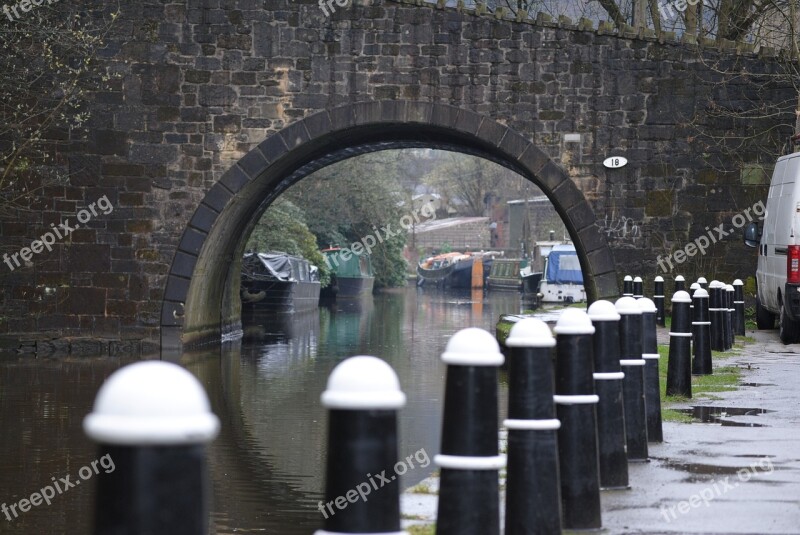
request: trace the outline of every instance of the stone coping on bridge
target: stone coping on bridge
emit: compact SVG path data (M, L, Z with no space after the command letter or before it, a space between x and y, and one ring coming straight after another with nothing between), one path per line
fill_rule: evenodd
M492 11L486 3L473 2L474 7L468 7L464 0L386 0L394 3L429 7L441 10L447 10L495 19L524 23L537 26L595 33L599 35L610 35L625 39L635 39L663 43L686 45L696 45L701 48L737 55L746 55L766 58L781 55L784 51L762 46L756 49L755 44L721 38L711 39L683 34L679 39L674 31L656 31L650 28L636 27L624 23L621 28L617 28L613 22L601 20L595 28L595 22L582 16L576 23L569 17L562 15L555 19L549 14L538 11L534 19L522 12L516 14L501 6Z

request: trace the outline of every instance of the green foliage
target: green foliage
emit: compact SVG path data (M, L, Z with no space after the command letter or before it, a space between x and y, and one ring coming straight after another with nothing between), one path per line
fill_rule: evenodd
M289 189L284 195L304 211L308 227L323 247L334 245L349 247L354 243L372 238L376 243L371 252L376 288L405 285L408 266L403 254L407 233L400 225L401 217L407 214L403 207L404 194L399 180L404 176L403 157L406 151L383 151L364 155L333 164L311 175Z
M408 263L402 254L406 241L407 235L404 231L403 233L392 237L385 241L383 246L373 251L372 258L373 267L375 272L375 286L379 288L384 287L397 287L405 285L407 282L406 274L408 267Z
M255 252L280 251L303 257L319 268L321 285L326 287L330 280L330 273L319 249L315 235L311 233L305 222L303 211L286 199L279 199L268 208L248 239L246 248Z

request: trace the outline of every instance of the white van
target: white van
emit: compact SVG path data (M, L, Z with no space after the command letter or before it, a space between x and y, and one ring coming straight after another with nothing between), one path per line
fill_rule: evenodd
M779 333L781 341L786 344L800 342L800 152L778 158L772 178L766 208L766 216L760 229L758 223L749 223L745 229L744 236L745 245L758 248L756 315L758 329L770 329L775 327L775 318L779 317Z

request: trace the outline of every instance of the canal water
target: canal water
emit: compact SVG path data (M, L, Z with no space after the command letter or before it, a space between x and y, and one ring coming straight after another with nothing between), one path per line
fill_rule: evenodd
M500 313L520 313L525 307L517 293L456 293L420 290L412 286L349 302L330 304L310 313L289 315L283 318L248 318L243 338L213 350L184 354L179 362L196 375L208 390L213 410L223 422L220 436L209 446L209 468L212 492L211 533L308 534L321 527L323 518L316 506L323 496L327 419L318 400L331 370L337 363L351 355L375 355L388 361L395 370L409 401L400 414L400 453L403 458L414 454L419 461L401 479L401 485L408 488L428 476L435 468L432 460L439 447L445 368L439 358L450 336L464 327L477 326L493 331ZM123 365L135 361L137 357L41 359L0 356L0 503L13 504L68 474L74 482L80 469L96 458L95 447L84 436L80 425L105 377ZM94 485L90 478L54 498L51 505L42 504L10 520L0 511L0 534L90 534ZM501 373L501 413L505 411L504 381Z

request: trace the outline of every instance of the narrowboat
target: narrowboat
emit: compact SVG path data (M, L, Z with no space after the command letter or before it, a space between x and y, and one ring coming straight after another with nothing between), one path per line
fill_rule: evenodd
M331 283L321 291L324 298L357 298L365 295L369 295L373 292L375 278L370 255L364 252L359 253L335 247L322 250L326 264L331 272Z
M243 310L256 310L260 312L291 313L318 308L321 287L318 274L318 268L303 258L280 252L268 252L266 253L246 253L243 258L241 276L241 298Z
M491 267L490 273L487 279L487 288L494 290L508 290L523 291L527 293L535 294L538 289L538 284L542 277L542 272L533 272L527 259L495 259Z
M494 261L494 253L485 253L481 252L469 253L450 252L428 257L417 266L418 286L429 285L446 288L468 289L473 288L484 288Z

